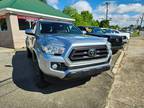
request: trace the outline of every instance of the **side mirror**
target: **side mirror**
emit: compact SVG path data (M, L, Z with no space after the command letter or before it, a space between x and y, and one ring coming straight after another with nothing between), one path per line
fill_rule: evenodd
M26 32L25 33L29 35L35 35L34 30L32 29L28 29L24 31Z
M84 34L88 33L86 31L82 31L83 35Z

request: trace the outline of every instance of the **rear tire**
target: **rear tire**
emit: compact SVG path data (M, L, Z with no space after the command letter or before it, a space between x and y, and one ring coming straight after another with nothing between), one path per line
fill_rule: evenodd
M32 57L33 64L35 72L35 79L34 79L37 87L42 89L43 88L47 87L49 83L45 81L44 75L40 68L39 67L37 58L35 54L33 54Z

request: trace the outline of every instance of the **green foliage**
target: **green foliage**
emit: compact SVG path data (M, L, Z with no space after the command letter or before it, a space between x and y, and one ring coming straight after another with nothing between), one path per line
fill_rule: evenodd
M109 26L109 20L102 20L99 25L99 27L108 28Z
M109 27L112 29L119 29L121 28L117 25L113 25Z
M74 14L76 15L73 17L75 20L74 24L78 26L82 25L83 23L83 18L80 14L76 13L78 14Z
M88 12L90 11L83 11L82 10L81 15L83 19L83 25L86 26L91 26L91 25L93 18L93 17L91 13Z
M94 26L99 27L100 22L97 20L92 20L91 26Z
M72 17L73 18L75 18L78 13L77 10L71 7L66 7L65 9L64 7L63 13L64 13Z
M94 20L93 17L93 15L88 11L82 11L81 13L77 13L79 12L75 9L71 7L68 7L64 8L63 12L68 15L75 19L74 25L75 24L77 26L99 26L99 22Z
M140 36L140 34L139 30L135 30L134 32L133 30L132 36L135 37Z

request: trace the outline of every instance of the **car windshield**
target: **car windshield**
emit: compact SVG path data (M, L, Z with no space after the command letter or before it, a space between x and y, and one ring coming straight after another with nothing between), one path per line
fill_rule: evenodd
M120 33L118 31L109 29L103 29L103 32L106 33Z
M80 28L75 27L73 24L67 23L51 22L41 22L40 31L41 34L54 34L61 33L76 34L82 34L82 32L78 29Z
M104 33L102 29L100 28L93 28L92 33L101 34L103 34Z
M115 32L109 29L103 29L103 32L106 33L113 33Z

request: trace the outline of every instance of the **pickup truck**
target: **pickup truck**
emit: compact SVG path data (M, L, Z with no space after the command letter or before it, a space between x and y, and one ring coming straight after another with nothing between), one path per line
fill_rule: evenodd
M123 48L123 43L124 45L123 41L123 37L115 35L107 34L104 32L102 28L90 26L79 26L79 29L83 32L85 32L85 34L94 36L99 37L105 38L108 39L108 40L111 44L112 48L111 46L113 53L114 53L118 51L119 49Z
M26 39L27 56L32 58L32 59L34 66L38 68L36 71L39 73L37 77L41 80L45 80L46 76L51 76L55 78L62 79L80 78L90 76L97 73L99 69L109 69L111 65L111 60L112 56L111 45L106 39L103 39L98 37L90 36L86 36L76 27L71 23L67 22L51 21L45 21L40 20L39 22L38 20L34 28L35 29L29 29L25 32L27 36Z

